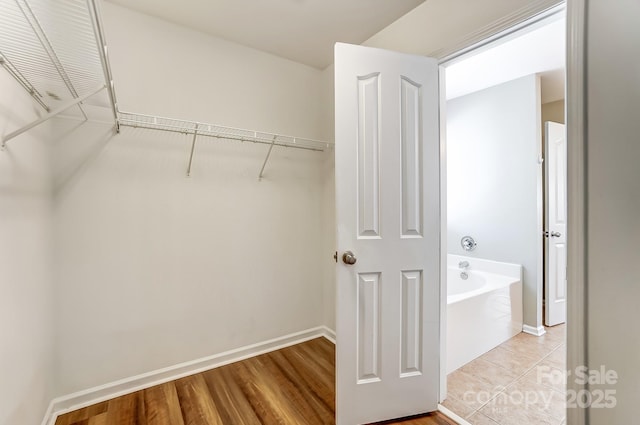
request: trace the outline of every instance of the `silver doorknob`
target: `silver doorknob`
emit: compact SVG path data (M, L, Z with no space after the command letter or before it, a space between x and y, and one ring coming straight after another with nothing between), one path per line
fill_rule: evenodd
M348 265L352 265L356 263L357 259L354 254L350 251L346 251L343 255L342 258L343 262Z
M551 233L550 231L550 236L553 237L560 237L562 233L553 231Z

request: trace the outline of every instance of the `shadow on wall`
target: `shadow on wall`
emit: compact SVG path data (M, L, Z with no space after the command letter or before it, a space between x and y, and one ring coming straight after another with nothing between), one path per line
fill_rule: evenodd
M14 425L21 424L38 423L42 417L41 413L34 409L34 401L30 396L41 393L43 386L48 385L40 378L47 375L45 368L41 368L41 370L33 371L30 377L22 376L23 381L29 384L20 386L26 390L16 398L22 401L10 412L7 412L6 417L0 417L0 425ZM44 398L35 404L45 406L50 402Z
M115 135L114 125L107 123L99 123L87 121L79 121L72 119L59 118L54 120L52 141L53 145L52 153L53 171L54 197L64 196L64 192L73 181L80 177L89 164L96 159Z

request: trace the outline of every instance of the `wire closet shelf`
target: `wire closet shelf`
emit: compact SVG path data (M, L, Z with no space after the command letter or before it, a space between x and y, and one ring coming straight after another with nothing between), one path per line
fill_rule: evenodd
M7 141L74 106L78 108L84 120L88 119L84 104L110 108L117 128L117 108L102 27L98 0L69 0L54 2L47 0L3 0L1 4L0 23L0 64L47 113L36 121L1 137L3 148ZM97 96L105 88L108 96Z
M196 140L199 136L243 142L248 142L269 145L268 150L257 179L262 180L267 163L275 146L321 152L333 147L332 143L306 138L302 138L266 132L249 130L212 124L126 112L118 112L120 126L138 128L193 135L187 171L187 176L191 175Z
M190 175L196 141L200 137L206 137L269 145L259 176L261 180L274 146L321 152L333 148L333 143L306 138L236 128L213 124L126 112L121 112L118 108L98 0L67 0L53 3L49 0L2 0L2 12L0 16L0 64L47 113L34 121L1 137L3 149L6 142L74 106L78 107L84 120L90 119L85 111L85 104L110 108L115 124L116 133L123 126L193 135L187 175ZM95 96L106 89L107 96Z
M266 132L249 130L223 126L219 125L155 116L126 112L119 112L120 125L126 127L141 128L201 136L238 141L316 151L322 152L333 147L332 143L311 139L284 135Z

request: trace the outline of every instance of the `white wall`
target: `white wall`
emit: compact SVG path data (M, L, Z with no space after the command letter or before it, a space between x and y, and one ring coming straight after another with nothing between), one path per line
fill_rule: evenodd
M321 256L322 266L323 298L323 324L333 330L335 330L335 310L336 290L335 286L336 272L336 262L333 257L336 249L336 222L335 199L335 165L334 156L326 158L323 164L322 181L322 235L323 233Z
M552 121L565 124L565 100L557 100L559 101L550 102L542 104L542 110L541 108L542 116L542 123L548 121Z
M64 394L324 324L322 272L320 258L330 258L331 253L323 252L323 171L326 154L275 147L261 183L256 179L268 147L259 144L198 140L191 178L185 177L191 137L126 128L114 138L108 125L92 124L78 125L78 121L56 120L56 159L55 233L56 325L60 332L56 350L57 394ZM105 3L104 14L113 71L122 109L309 137L320 138L320 71L173 25Z
M467 0L428 0L387 27L363 43L363 45L405 52L414 54L427 55L442 49L448 49L456 45L469 34L484 28L505 17L523 8L531 5L532 0L486 0L475 2L471 2Z
M537 160L540 154L540 87L537 75L532 75L447 101L447 209L449 253L520 264L524 266L524 323L537 328L542 323L539 308L541 300L540 225L538 184L541 177L541 167ZM468 253L461 248L460 239L466 235L472 236L478 244L476 249Z
M8 142L6 150L0 154L0 336L0 425L35 425L41 422L52 393L52 367L53 345L51 269L51 192L48 142L45 137L49 127L45 124ZM36 113L42 113L24 90L5 71L0 71L0 134L4 135L36 119Z
M322 266L324 290L323 304L324 308L323 323L331 329L335 330L335 295L336 263L332 257L336 249L335 194L335 158L332 151L325 159L323 177L323 195L322 199L323 217L323 249ZM322 72L321 83L322 87L321 94L321 125L323 140L334 141L334 68L332 64Z
M317 69L223 40L105 2L103 6L104 23L120 110L172 117L312 138L321 138L320 112L321 108L319 79L322 73Z
M616 385L604 386L595 385L590 389L612 389L616 391L617 404L615 409L590 409L590 424L595 425L623 425L637 422L640 393L640 369L637 362L640 357L640 335L635 326L640 320L640 286L635 266L640 264L640 250L637 245L640 238L640 170L638 163L640 156L640 121L637 114L640 109L640 58L634 52L640 51L640 3L630 0L615 0L604 2L588 0L587 45L587 167L587 220L586 239L587 243L588 341L588 360L590 368L597 369L603 364L607 369L618 371L619 380Z

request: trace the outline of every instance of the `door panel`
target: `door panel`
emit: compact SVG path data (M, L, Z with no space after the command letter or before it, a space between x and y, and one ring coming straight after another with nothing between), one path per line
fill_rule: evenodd
M401 368L401 376L404 377L422 373L421 367L422 359L422 301L422 271L406 271L402 273L402 324L401 357L402 361Z
M358 275L358 303L357 307L358 321L358 384L380 381L380 353L381 349L380 344L380 273L366 273Z
M379 117L380 111L379 74L358 78L358 160L356 165L358 170L358 196L359 238L379 237L380 219L380 180L379 146L380 136L380 121Z
M358 259L352 266L340 261L337 268L337 396L336 412L338 425L354 425L423 413L437 409L440 363L439 355L440 303L440 206L438 65L434 59L338 43L336 47L336 173L337 245L340 260L345 251L352 251Z
M422 106L420 100L421 86L405 78L401 78L401 119L402 175L402 237L422 237L422 159L420 154L421 150L421 110Z

